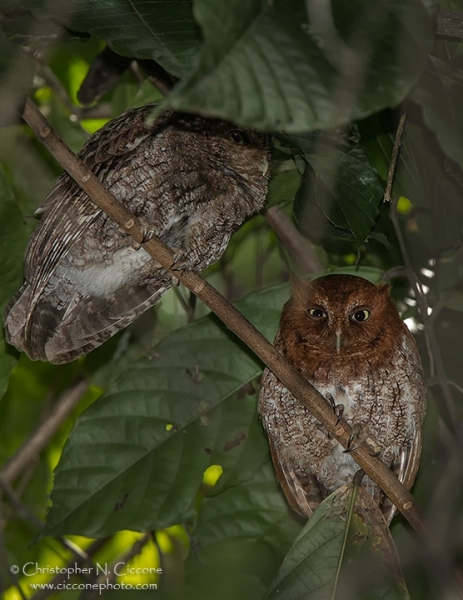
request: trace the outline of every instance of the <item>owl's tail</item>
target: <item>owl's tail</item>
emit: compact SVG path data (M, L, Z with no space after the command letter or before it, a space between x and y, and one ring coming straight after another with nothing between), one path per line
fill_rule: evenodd
M12 297L5 310L3 319L5 330L5 338L8 344L15 346L19 351L24 351L24 331L27 318L27 312L30 296L30 286L25 282L17 293Z
M131 289L125 286L110 297L98 297L91 295L83 297L72 296L66 305L58 309L54 291L41 297L31 309L31 287L26 283L11 300L5 312L4 318L6 341L25 353L32 360L48 361L54 364L66 363L81 357L100 345L135 319L154 304L171 285L171 277L167 275L162 283L158 280L156 286L146 285Z

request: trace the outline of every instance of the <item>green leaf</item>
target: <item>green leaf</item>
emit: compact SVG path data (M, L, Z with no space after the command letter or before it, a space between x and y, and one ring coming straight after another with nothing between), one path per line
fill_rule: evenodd
M198 552L190 553L186 566L187 580L193 588L203 591L201 598L239 597L252 600L262 597L265 587L257 594L254 587L249 589L253 576L263 582L268 584L301 527L302 521L290 510L276 481L275 475L266 450L267 463L259 468L250 480L229 488L221 494L204 500L202 504L197 526L192 534Z
M294 208L295 218L302 231L315 241L319 242L329 236L344 238L352 238L358 243L362 242L371 231L379 214L379 207L383 194L383 185L365 150L360 145L349 148L336 148L322 142L315 145L300 139L299 144L307 162L302 179L302 183L295 198Z
M463 224L463 205L461 201L461 188L459 184L460 172L454 169L440 150L433 136L425 129L410 122L406 123L396 175L401 188L405 190L414 208L415 224L415 236L406 231L411 240L409 252L414 252L417 260L414 264L419 264L418 259L424 260L426 255L434 255L444 249L460 244Z
M320 505L297 538L280 568L265 597L269 600L342 600L405 600L409 598L403 579L392 537L374 501L362 487L357 488L351 483L338 489Z
M214 410L211 416L215 419L219 416L220 428L216 439L216 443L210 457L211 464L219 464L222 468L223 472L215 486L205 492L207 496L214 496L223 492L223 490L249 480L263 464L269 461L268 443L261 424L257 414L257 391L253 381L242 387L238 393L224 401ZM216 414L220 411L220 416Z
M263 129L293 132L332 127L366 116L385 107L397 105L406 96L424 68L424 61L433 41L433 22L428 3L417 0L382 0L374 2L335 0L332 4L332 15L328 9L322 12L316 3L299 0L248 0L245 4L239 0L195 0L195 16L202 29L205 41L194 73L171 95L170 100L175 107L230 119L239 123Z
M453 71L449 65L435 57L430 55L427 68L423 73L417 85L412 91L411 98L422 107L424 119L427 125L435 134L444 152L463 169L463 150L461 142L463 135L463 117L461 109L463 101L463 74L461 70Z
M341 274L352 275L362 277L375 284L380 284L383 273L381 269L375 267L361 266L357 267L353 266L348 267L340 267L333 270L332 273L337 274ZM316 274L316 277L323 275L321 274ZM323 273L324 275L328 273Z
M19 288L23 280L23 261L26 243L30 230L24 223L21 212L16 202L14 195L3 168L0 167L0 279L2 283L0 287L0 312L2 316L9 299ZM13 348L5 343L3 325L0 330L0 397L4 395L8 382L10 373L17 360L17 355Z
M277 204L281 204L289 202L293 200L297 192L301 179L299 172L294 168L287 169L274 173L270 181L268 194L266 204L268 206L272 206Z
M9 41L2 30L2 16L0 13L0 105L2 108L0 116L0 127L9 126L17 122L17 117L18 109L32 81L34 68L30 61L17 45Z
M456 311L463 312L463 292L456 290L447 294L446 294L442 300L442 303L449 308Z
M90 0L70 0L65 4L47 3L35 0L26 0L3 8L6 12L13 11L13 8L30 11L39 18L38 27L43 19L50 19L62 23L67 27L75 31L88 33L103 40L116 52L124 56L153 59L157 61L169 72L179 77L185 76L191 69L196 51L201 41L200 31L193 18L191 0L171 0L167 3L162 0L152 0L148 2L141 0L132 0L128 2L121 0L101 0L97 2Z
M214 448L222 448L230 441L229 428L222 425L228 411L212 411L221 402L229 398L260 373L262 366L250 351L218 323L215 317L209 316L174 332L155 347L151 357L140 360L99 400L81 415L69 437L56 472L51 508L48 519L48 529L51 534L72 533L91 536L107 535L121 529L140 529L161 528L187 519L192 516L192 506L195 495ZM251 295L238 304L240 310L268 337L274 337L282 305L289 295L288 285L284 285ZM255 402L251 396L245 402Z

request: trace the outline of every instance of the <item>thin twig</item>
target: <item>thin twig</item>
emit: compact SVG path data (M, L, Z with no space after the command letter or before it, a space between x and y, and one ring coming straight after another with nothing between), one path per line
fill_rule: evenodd
M137 540L135 542L126 553L121 556L118 556L111 564L108 569L108 575L103 574L98 577L96 581L108 581L109 583L113 583L118 575L116 568L117 564L122 564L126 565L131 559L140 554L147 543L153 539L153 533L150 531Z
M6 579L6 572L8 576L22 600L27 600L27 597L22 588L19 581L16 565L11 565L8 559L8 554L5 542L5 530L3 514L3 507L0 501L0 580L0 591L4 591L9 586ZM2 580L4 576L6 580Z
M193 271L173 271L173 275L201 299L273 372L286 388L313 414L316 419L324 424L327 430L345 449L348 445L351 429L349 425L344 419L340 421L323 397L277 351L244 316L240 313L219 293L198 274ZM175 256L172 250L155 237L144 243L144 235L140 221L133 215L117 200L110 193L86 165L81 162L62 141L34 104L28 99L25 105L23 117L54 156L97 205L102 210L126 232L132 236L159 263L167 270L171 270L175 262ZM439 542L440 538L431 530L414 498L380 459L371 455L367 446L363 444L351 452L352 456L372 480L378 484L427 544L432 551L445 556L446 550ZM457 573L459 589L463 591L463 574Z
M0 490L8 499L10 503L15 510L17 515L33 526L39 533L45 531L45 524L30 510L28 506L23 503L14 489L6 482L0 478ZM63 537L60 536L55 538L64 548L72 553L75 558L87 562L87 555L77 544ZM1 493L0 495L0 503L2 500ZM6 518L4 520L6 523Z
M35 455L42 451L62 424L71 413L86 392L89 385L87 381L81 380L63 392L57 402L52 413L45 422L41 424L22 447L18 451L3 467L0 471L0 478L6 483L11 484Z
M407 250L405 242L399 222L397 210L397 199L392 203L390 216L404 261L405 265L404 273L413 289L425 331L427 342L430 362L433 365L431 371L436 373L445 403L448 414L453 426L454 432L458 435L458 429L457 425L459 421L458 415L455 404L446 375L443 361L438 342L434 332L432 321L429 316L426 298L421 288L421 284L414 271Z
M455 432L459 436L457 424L459 419L455 404L445 372L445 369L437 339L434 332L433 321L429 314L427 300L422 288L421 283L414 272L400 224L397 210L398 198L395 198L391 206L390 216L405 265L403 273L409 281L414 292L423 325L425 329L425 335L430 364L431 377L434 377L434 370L439 381L446 407ZM404 112L401 117L397 130L387 179L388 183L384 199L390 200L400 146L404 130L406 113Z
M0 489L8 499L18 515L29 523L39 531L42 531L44 527L44 523L24 504L11 486L0 477Z
M405 111L401 115L397 129L393 148L388 172L386 189L383 198L384 202L391 202L393 184L397 163L399 153L405 125L407 115Z
M302 274L308 274L323 270L323 266L316 253L315 245L306 238L298 231L293 223L279 206L271 206L265 213L265 218L268 224L273 230L278 237L280 241L287 250L289 254Z
M83 553L83 556L77 558L73 557L67 564L67 568L65 567L62 573L58 574L49 582L47 582L47 589L42 589L35 593L29 600L44 600L53 594L55 594L58 590L57 585L65 582L69 577L69 569L79 567L81 568L88 564L94 565L90 558L105 545L110 538L103 538L95 540Z
M452 380L448 380L448 384L453 387L462 394L463 394L463 387L459 385L455 382Z

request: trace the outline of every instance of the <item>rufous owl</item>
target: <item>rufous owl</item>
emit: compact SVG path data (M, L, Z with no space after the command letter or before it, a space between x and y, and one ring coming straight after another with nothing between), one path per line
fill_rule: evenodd
M377 286L358 276L332 274L310 282L295 279L293 294L284 307L275 343L277 349L351 425L356 425L357 435L369 437L379 445L379 456L396 474L401 482L410 490L416 476L421 452L421 430L426 408L426 384L415 340L401 319L386 285ZM353 458L282 384L269 369L263 373L258 409L267 434L276 474L289 503L301 516L310 517L318 504L333 491L352 480L359 467ZM371 479L365 476L362 483L380 506L388 523L392 518L395 508Z
M246 218L264 207L268 186L270 156L268 135L241 129L229 122L166 110L151 123L148 119L156 106L151 104L124 113L101 128L84 145L79 156L107 186L114 196L141 220L147 232L153 233L175 250L179 266L200 271L220 258L232 234ZM9 303L4 316L7 341L26 353L33 360L47 360L53 363L65 363L87 353L126 326L157 301L172 284L172 276L100 210L65 172L37 211L42 217L28 244L25 261L25 283Z

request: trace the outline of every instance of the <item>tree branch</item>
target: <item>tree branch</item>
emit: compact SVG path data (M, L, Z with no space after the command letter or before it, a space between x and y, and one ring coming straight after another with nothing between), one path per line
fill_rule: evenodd
M387 183L383 199L384 202L391 202L393 184L396 168L399 153L405 125L406 117L407 115L405 111L401 115L397 129L388 172Z
M84 566L89 565L94 566L90 558L107 543L109 538L100 538L91 543L87 550L83 552L83 556L77 558L73 557L67 564L68 568L84 567ZM57 592L57 585L65 582L68 578L68 574L65 571L56 575L48 584L47 589L42 589L35 593L29 600L44 600Z
M108 570L109 571L108 575L101 575L95 580L98 582L106 581L111 583L115 582L117 576L116 565L122 563L127 564L133 558L141 553L145 545L154 538L153 534L150 530L137 540L135 542L123 555L117 557L112 562ZM96 596L96 593L90 597Z
M3 467L0 471L0 479L7 484L11 484L34 456L42 451L46 446L51 438L74 409L88 389L89 383L83 380L66 390L62 393L57 402L51 415L37 429L26 442L18 451Z
M266 365L292 394L313 414L316 419L324 424L327 430L343 447L347 449L351 428L345 420L340 421L324 398L287 362L250 322L245 319L230 303L198 274L193 271L174 271L173 275L201 299ZM171 270L175 260L173 251L155 237L143 244L144 235L139 220L133 215L117 200L111 194L86 165L79 160L62 141L29 98L24 107L24 119L65 169L90 197L92 201L125 231L133 237L159 263L167 270ZM446 556L446 549L441 546L439 538L424 519L422 512L410 493L379 458L371 456L367 446L363 444L358 448L352 451L351 455L370 478L378 484L427 544L430 549L437 554ZM459 589L463 591L463 574L457 573Z
M293 223L279 206L271 206L265 213L265 218L268 224L273 230L297 266L303 274L313 273L320 271L324 268L317 255L315 249L315 245L306 238L298 231Z

